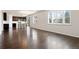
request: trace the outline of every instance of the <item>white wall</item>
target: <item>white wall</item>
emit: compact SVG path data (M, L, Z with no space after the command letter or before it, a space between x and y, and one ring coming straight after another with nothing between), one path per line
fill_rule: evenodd
M8 16L9 20L8 18L9 22L9 31L12 31L12 15L9 14Z
M3 24L9 24L9 30L12 31L12 15L8 13L7 14L7 21L3 21Z
M37 21L34 25L33 22L33 18L30 22L32 23L30 23L31 27L44 30L52 32L60 33L63 34L76 37L79 37L79 26L78 28L79 24L79 10L71 10L71 20L72 24L70 25L62 25L52 24L48 24L48 11L44 11L38 12L30 16L37 16L38 18L37 17Z
M2 15L2 11L0 11L0 36L3 30L3 24Z

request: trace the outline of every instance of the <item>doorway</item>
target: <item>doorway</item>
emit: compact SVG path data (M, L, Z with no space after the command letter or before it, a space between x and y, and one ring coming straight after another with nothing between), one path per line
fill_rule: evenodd
M16 23L14 23L12 25L14 31L16 28Z
M9 31L9 24L4 24L3 27L4 31Z

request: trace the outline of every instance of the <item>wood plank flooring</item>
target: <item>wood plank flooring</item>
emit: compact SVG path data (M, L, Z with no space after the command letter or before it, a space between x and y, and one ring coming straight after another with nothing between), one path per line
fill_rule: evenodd
M54 33L48 32L41 30L31 28L27 26L27 28L25 29L17 29L15 30L14 28L14 30L10 32L11 31L4 31L2 35L0 37L0 48L3 49L78 49L79 47L79 38L76 38L68 36L56 34Z

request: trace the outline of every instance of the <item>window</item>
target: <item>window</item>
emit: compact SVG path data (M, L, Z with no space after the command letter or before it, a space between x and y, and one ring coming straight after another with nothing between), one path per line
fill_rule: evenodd
M70 13L67 11L65 11L65 23L70 23Z
M54 13L50 12L49 12L48 16L49 18L48 22L51 23L52 23L52 17L53 19L52 14Z
M58 11L53 10L55 11L49 11L48 14L48 23L51 24L70 24L70 11L58 10L60 11L56 10Z

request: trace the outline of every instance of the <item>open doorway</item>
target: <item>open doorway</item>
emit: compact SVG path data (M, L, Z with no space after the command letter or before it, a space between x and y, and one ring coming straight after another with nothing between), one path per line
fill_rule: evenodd
M9 24L4 24L3 27L4 31L9 31Z
M16 23L14 23L12 25L14 31L16 28Z

